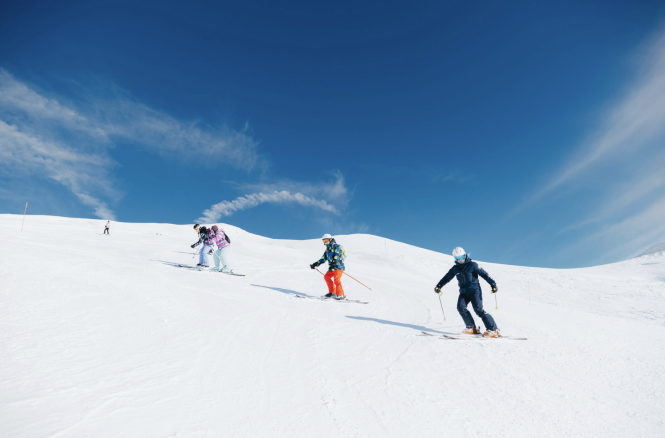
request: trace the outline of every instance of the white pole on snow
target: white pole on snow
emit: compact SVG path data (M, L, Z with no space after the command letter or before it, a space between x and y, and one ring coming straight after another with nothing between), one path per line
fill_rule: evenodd
M21 231L22 231L25 219L25 217L27 210L28 202L26 202L25 210L24 211L24 215L22 223Z

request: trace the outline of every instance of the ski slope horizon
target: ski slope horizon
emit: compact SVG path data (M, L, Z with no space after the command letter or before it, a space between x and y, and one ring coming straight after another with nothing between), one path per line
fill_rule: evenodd
M529 340L452 341L420 334L423 330L435 334L458 333L465 327L456 309L457 281L445 285L442 300L445 322L434 286L453 264L452 256L367 234L335 236L347 251L346 271L373 289L369 291L346 276L342 279L347 297L369 301L367 305L298 299L295 295L319 296L327 292L322 276L308 267L324 253L320 240L279 240L255 235L228 224L220 224L232 238L230 261L243 278L179 268L177 264L197 264L191 245L198 239L190 225L113 223L110 236L102 235L104 220L28 215L20 233L22 215L0 215L0 304L3 316L0 334L0 437L218 437L222 436L349 437L449 436L454 437L552 437L571 436L664 437L665 377L661 370L665 357L665 251L611 264L577 269L532 268L489 263L460 243L498 283L498 311L488 285L481 279L485 308L495 319L502 334L525 337Z
M639 254L637 257L665 252L665 242L661 242L659 243L654 245L648 248Z

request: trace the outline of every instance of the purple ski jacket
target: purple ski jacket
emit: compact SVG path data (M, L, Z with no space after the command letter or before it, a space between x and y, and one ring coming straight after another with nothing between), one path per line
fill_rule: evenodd
M214 236L211 236L211 241L215 243L219 249L225 248L226 247L230 245L226 240L224 231L220 228Z

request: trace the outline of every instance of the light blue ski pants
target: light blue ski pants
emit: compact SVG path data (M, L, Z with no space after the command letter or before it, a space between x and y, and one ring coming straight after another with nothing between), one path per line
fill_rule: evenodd
M219 269L220 267L220 261L222 266L221 270L227 271L231 270L227 257L230 250L230 246L227 247L219 249L213 254L214 261L215 263L215 267Z
M203 244L202 249L201 247L200 253L199 264L205 265L206 266L210 266L209 257L208 252L213 248L209 245Z

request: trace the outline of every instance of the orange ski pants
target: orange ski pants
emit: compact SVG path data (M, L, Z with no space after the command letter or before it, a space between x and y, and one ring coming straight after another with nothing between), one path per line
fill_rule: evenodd
M344 291L341 282L341 278L343 274L343 270L338 270L334 271L328 271L324 276L326 282L330 293L340 296L344 295Z

